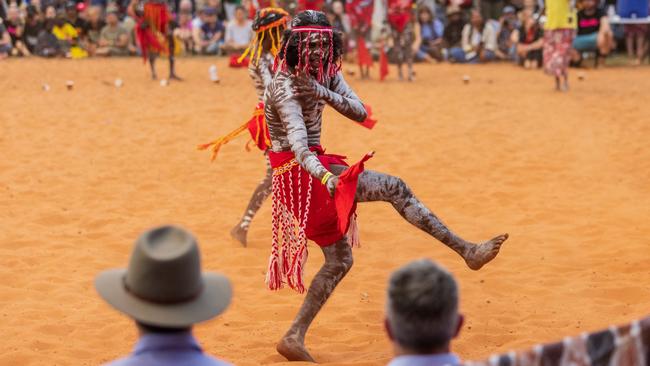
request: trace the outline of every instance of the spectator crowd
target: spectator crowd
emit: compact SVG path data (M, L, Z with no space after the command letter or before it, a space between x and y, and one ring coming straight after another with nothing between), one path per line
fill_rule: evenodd
M414 41L412 47L416 62L484 63L502 61L516 63L527 68L539 68L542 64L544 5L543 0L418 0L413 4L412 27ZM135 31L138 21L127 14L128 0L0 0L0 58L29 56L78 58L135 55L139 53ZM385 17L385 1L373 1L363 0L326 0L306 1L282 0L278 3L267 0L168 0L173 19L171 23L175 44L173 52L177 55L218 55L239 54L246 48L253 36L250 25L257 9L267 6L281 6L292 14L305 8L316 8L325 11L333 25L346 36L346 56L350 62L355 59L358 29L371 29L363 32L373 56L377 59L383 47L391 55L391 43L386 34L391 33ZM577 34L573 42L572 63L580 64L584 55L591 54L601 58L621 46L626 48L629 56L635 64L640 64L647 54L649 30L646 24L611 26L608 20L614 5L611 0L577 0ZM372 11L371 24L358 25L359 18L351 19L350 9L365 1Z

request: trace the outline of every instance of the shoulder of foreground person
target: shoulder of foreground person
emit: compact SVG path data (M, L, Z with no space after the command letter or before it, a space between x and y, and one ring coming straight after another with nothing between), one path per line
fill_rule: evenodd
M163 354L157 356L143 355L132 355L104 364L104 366L171 366L186 365L184 364L195 366L232 366L232 364L217 359L208 355L202 354L197 355L190 358L185 358L181 359L177 358L166 358L163 351Z

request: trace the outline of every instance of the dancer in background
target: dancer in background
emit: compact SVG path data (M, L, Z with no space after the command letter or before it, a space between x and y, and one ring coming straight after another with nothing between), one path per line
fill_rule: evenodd
M268 159L267 151L270 146L270 139L264 116L264 104L263 100L266 87L271 83L274 74L273 67L275 57L279 49L282 35L285 29L289 14L281 8L265 8L258 11L252 25L255 36L249 46L239 59L241 63L246 57L250 57L249 68L249 73L258 97L258 103L254 111L253 117L233 132L208 144L199 146L200 149L211 148L213 161L221 146L246 130L250 132L253 143L264 153L267 164L266 175L256 188L242 217L239 222L231 231L232 237L239 241L243 246L247 246L247 234L253 218L271 191L271 168Z
M174 57L175 43L172 27L172 18L171 13L166 2L162 0L131 0L128 9L128 14L137 21L136 31L136 35L143 59L149 62L152 80L157 80L157 75L155 67L155 62L158 56L167 54L169 62L169 80L181 81L182 79L175 73L175 55Z
M366 79L370 78L369 71L373 64L372 57L367 43L370 39L372 24L372 19L374 4L374 0L349 0L346 4L346 10L350 20L351 30L351 39L354 39L357 47L357 56L360 73L362 79Z
M391 33L393 41L393 49L396 53L397 59L399 80L404 80L403 69L403 64L406 63L407 67L407 80L412 81L414 76L413 69L414 45L416 41L416 34L419 38L419 29L414 29L419 26L413 19L413 0L387 0L387 19L391 29Z

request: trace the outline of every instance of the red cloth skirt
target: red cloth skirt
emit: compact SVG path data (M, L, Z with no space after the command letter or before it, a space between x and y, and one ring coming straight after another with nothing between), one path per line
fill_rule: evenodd
M357 241L356 224L354 218L356 207L355 198L359 173L363 172L363 163L369 156L345 171L339 178L335 198L331 197L326 187L318 179L314 178L299 165L291 151L276 153L269 150L269 159L273 169L272 198L272 249L266 281L270 289L275 290L282 288L285 283L298 292L304 292L303 273L307 258L307 238L322 247L331 245L342 239L351 231L352 243ZM321 146L315 146L309 149L316 153L319 160L327 170L331 170L332 165L349 166L342 155L326 154Z
M171 19L171 15L169 12L165 3L157 3L147 2L144 7L144 15L139 19L136 28L136 37L140 46L143 58L146 62L149 52L162 53L173 52L173 50L168 50L165 40L165 36L168 31L168 24Z

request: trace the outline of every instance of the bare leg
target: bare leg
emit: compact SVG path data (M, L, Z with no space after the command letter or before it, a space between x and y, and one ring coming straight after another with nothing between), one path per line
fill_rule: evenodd
M175 58L174 54L175 48L175 40L173 34L170 33L167 37L168 42L169 56L169 80L183 81L180 77L178 77L175 71Z
M157 75L155 67L156 55L150 53L148 59L149 57L149 62L151 73L152 80L156 80L157 79Z
M365 202L382 201L391 203L397 212L410 223L429 234L459 254L465 261L469 268L477 270L495 258L499 251L503 242L508 238L508 234L500 235L482 244L476 244L466 241L455 234L432 212L422 203L418 199L404 181L400 178L373 171L365 171L360 176L356 196L357 202Z
M351 268L353 264L352 252L346 238L345 238L329 246L321 248L325 257L325 262L319 271L315 276L309 288L303 303L293 323L288 331L277 345L277 351L290 361L301 361L316 362L308 352L304 344L305 336L310 325L322 307L331 295L338 284Z
M267 166L266 174L263 180L259 184L255 190L250 200L246 210L240 221L231 231L231 236L238 241L245 247L247 246L247 234L252 220L263 203L271 193L272 179L272 169L267 155L265 155Z

